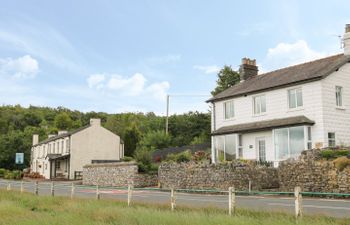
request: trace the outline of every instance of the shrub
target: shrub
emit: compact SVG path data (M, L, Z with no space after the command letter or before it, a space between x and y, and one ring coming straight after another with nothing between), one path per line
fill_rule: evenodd
M161 156L157 155L158 156L155 156L153 160L156 162L161 162Z
M327 160L336 158L349 155L350 154L350 150L341 149L339 150L332 150L329 149L321 151L321 156L326 159L327 159Z
M125 162L129 162L134 160L133 157L125 156L122 158L120 159Z
M192 157L192 155L190 151L188 150L186 151L175 154L169 154L166 159L166 161L170 161L179 163L183 162L187 162L191 161Z
M4 175L6 171L6 169L0 168L0 177L4 177Z
M345 156L341 156L343 157L340 157L334 160L333 163L334 163L336 168L341 171L345 169L348 166L350 166L350 159L349 159Z
M197 151L193 154L192 159L195 161L200 161L207 160L208 158L208 154L204 151Z
M15 171L13 171L5 170L3 178L6 179L21 179L22 177L22 172L17 170Z

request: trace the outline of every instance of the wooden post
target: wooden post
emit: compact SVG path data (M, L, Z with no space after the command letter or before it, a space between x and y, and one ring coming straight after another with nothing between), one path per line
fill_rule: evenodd
M8 181L7 186L7 191L11 191L11 185L10 181Z
M51 182L51 196L53 197L55 195L54 186L54 182Z
M72 183L71 188L71 199L75 198L74 197L75 191L75 187L74 183Z
M302 210L303 212L302 203L302 199L301 188L299 187L295 187L295 215L297 219L301 217L302 217Z
M21 181L20 192L23 193L24 191L24 184L23 180Z
M100 194L99 187L100 186L96 185L96 199L99 200L100 200Z
M38 181L36 181L35 184L35 195L38 195Z
M252 182L253 181L249 180L249 187L248 188L250 194L252 187Z
M234 187L229 187L229 215L234 215L235 213L235 203L236 205L235 198L235 191Z
M132 194L132 190L131 185L128 185L128 197L127 202L128 200L128 206L130 206L131 202Z
M175 193L173 188L171 188L171 209L173 212L176 206L176 202Z

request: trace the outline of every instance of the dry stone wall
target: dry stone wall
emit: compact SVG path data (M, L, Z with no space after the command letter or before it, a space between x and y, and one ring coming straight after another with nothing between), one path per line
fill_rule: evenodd
M237 190L247 190L249 186L249 180L251 181L252 187L255 190L274 188L279 186L277 169L273 168L269 168L262 166L254 166L238 162L223 164L211 164L205 163L199 164L192 162L189 163L165 163L161 165L158 172L159 181L161 188L174 188L197 189L216 189L227 190L229 187L234 185Z
M131 185L134 187L143 187L154 186L158 185L158 176L155 174L144 174L138 173L138 165L134 162L119 162L118 163L92 164L84 166L83 171L83 184L88 185L112 186L125 187Z
M319 156L319 150L313 150L309 151L304 151L298 160L288 160L281 163L278 169L280 188L281 191L293 191L295 186L300 186L303 191L308 192L325 192L346 193L350 193L350 167L345 168L343 171L340 171L335 167L333 162L331 161L322 160Z

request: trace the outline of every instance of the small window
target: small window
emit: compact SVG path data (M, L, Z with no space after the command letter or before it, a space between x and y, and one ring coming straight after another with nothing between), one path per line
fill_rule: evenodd
M238 136L238 157L239 159L243 158L243 151L242 140L242 136L240 133Z
M232 101L227 101L229 102L225 102L224 105L224 117L225 119L229 119L234 117L234 102Z
M66 140L66 152L69 153L69 140Z
M329 132L328 135L328 146L330 147L334 147L336 146L335 133L333 132Z
M340 107L343 106L342 101L342 87L338 86L336 86L336 106Z
M263 96L257 96L253 98L253 104L254 110L253 110L255 115L258 115L266 112L266 100L265 95L261 95Z
M62 139L61 144L61 153L63 153L64 145L64 141Z
M298 89L294 89L288 90L288 100L289 108L291 109L301 107L303 106L302 89L300 88L296 88Z

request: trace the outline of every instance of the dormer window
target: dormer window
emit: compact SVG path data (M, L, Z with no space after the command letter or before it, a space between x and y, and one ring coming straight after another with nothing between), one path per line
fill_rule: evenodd
M302 88L296 88L296 89L292 89L288 90L288 99L289 109L293 109L298 108L303 106L303 105Z
M231 101L224 102L224 118L226 119L230 119L234 118L234 101L231 100Z

